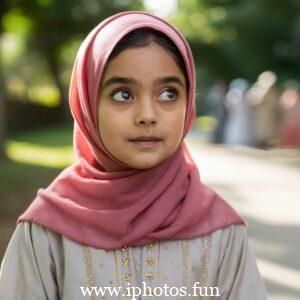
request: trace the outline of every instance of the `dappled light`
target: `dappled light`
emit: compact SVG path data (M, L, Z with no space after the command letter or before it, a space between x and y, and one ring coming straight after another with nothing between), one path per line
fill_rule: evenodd
M6 144L6 149L8 158L16 162L38 165L51 168L61 168L69 166L70 164L74 162L73 151L72 146L46 147L41 145L23 142L20 142L12 140L8 140Z

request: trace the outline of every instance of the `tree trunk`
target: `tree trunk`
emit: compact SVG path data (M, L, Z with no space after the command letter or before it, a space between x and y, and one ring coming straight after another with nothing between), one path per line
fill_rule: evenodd
M2 71L2 65L1 56L0 58L0 160L7 159L5 152L4 145L4 144L7 137L7 118L6 113L7 115L6 104L7 99L6 96L6 91L3 72ZM0 49L1 47L1 39L3 31L2 22L0 22ZM3 11L1 11L1 20L3 15ZM1 48L0 51L1 53Z
M0 87L1 91L0 96L0 158L1 160L6 158L6 156L4 146L5 141L7 137L7 127L6 118L7 120L6 113L6 99L4 91L4 87L3 78L1 72L1 68L0 71ZM1 67L1 62L0 64L0 69Z
M68 101L68 95L62 82L59 76L59 64L56 57L50 53L46 53L46 57L49 67L49 69L52 75L60 94L61 99L60 107L61 105L61 113L60 120L63 122L71 122L72 120L72 116L69 108Z

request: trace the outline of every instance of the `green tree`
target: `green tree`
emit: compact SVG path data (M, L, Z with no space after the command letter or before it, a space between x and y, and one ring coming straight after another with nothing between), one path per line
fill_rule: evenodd
M0 83L1 87L0 98L0 152L4 155L3 145L7 135L7 113L5 104L10 96L9 92L5 93L5 88L7 85L6 79L10 75L22 77L23 85L27 90L34 80L41 80L39 77L53 82L60 94L60 110L61 120L64 121L71 116L68 104L68 89L69 77L77 49L82 41L89 31L105 18L117 12L128 10L139 10L144 8L141 0L126 1L118 0L41 0L2 0L0 6L0 42L4 34L8 32L22 40L21 44L25 46L21 53L20 64L30 68L30 74L26 76L20 72L19 65L13 64L4 70L3 66L3 61L0 61Z
M60 53L64 46L70 42L73 38L83 39L85 35L103 19L115 13L135 7L138 8L141 2L137 1L131 1L124 5L122 1L114 1L106 0L102 1L94 0L24 0L19 2L19 8L21 13L30 19L31 23L31 30L28 48L39 52L46 61L49 71L60 93L61 102L62 120L71 117L67 102L67 89L61 78L61 68L62 62L60 59Z
M300 54L300 2L296 0L278 1L270 0L178 0L178 11L171 16L171 21L182 30L190 41L196 57L196 63L208 78L217 78L221 77L228 80L241 76L254 81L258 74L267 69L271 69L276 72L280 81L291 77L299 80Z
M3 0L0 6L0 159L5 159L6 157L4 149L4 143L6 139L7 135L7 122L6 113L7 109L6 108L7 98L5 81L3 71L1 67L3 65L1 64L2 58L2 47L1 38L3 31L3 25L2 20L5 13L6 13L10 6L9 1L5 0Z

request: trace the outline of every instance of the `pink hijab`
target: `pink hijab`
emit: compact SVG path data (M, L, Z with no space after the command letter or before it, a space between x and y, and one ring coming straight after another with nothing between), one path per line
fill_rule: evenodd
M27 209L18 219L17 224L22 221L35 222L80 243L107 250L120 248L126 245L133 246L142 245L159 240L189 239L199 237L233 224L246 224L229 204L214 191L201 182L198 170L183 140L191 128L195 118L195 81L194 62L190 48L186 40L172 25L161 19L148 13L136 11L129 11L116 14L106 19L91 31L82 44L77 54L72 75L69 94L69 102L74 121L74 149L77 160L74 164L64 169L47 188L38 190L36 197ZM189 81L189 88L184 133L180 146L169 158L153 168L142 170L132 169L111 155L105 148L100 137L97 118L99 86L106 63L114 47L125 35L133 30L142 27L147 27L161 31L173 41L181 53L185 62Z

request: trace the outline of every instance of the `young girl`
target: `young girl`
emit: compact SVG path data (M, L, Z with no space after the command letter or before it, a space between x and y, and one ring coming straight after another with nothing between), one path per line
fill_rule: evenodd
M184 142L184 138L192 127L195 117L195 77L193 57L188 43L174 27L162 19L144 12L130 11L117 14L105 20L92 30L82 44L77 55L71 79L69 102L74 120L74 146L77 162L62 171L46 189L39 189L36 198L18 220L16 229L9 244L1 266L0 287L0 300L62 299L66 300L87 299L163 299L171 297L175 299L266 299L265 287L258 271L253 251L248 241L246 224L234 210L215 192L201 182L198 170Z

